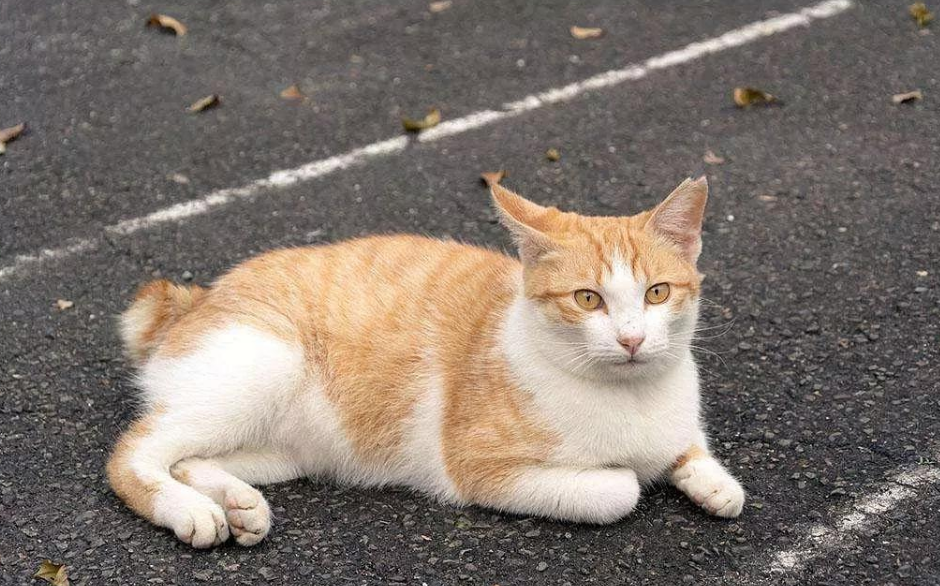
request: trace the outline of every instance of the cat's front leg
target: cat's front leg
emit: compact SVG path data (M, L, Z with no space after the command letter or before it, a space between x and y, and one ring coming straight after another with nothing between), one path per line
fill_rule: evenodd
M519 514L540 516L559 520L600 524L606 524L619 520L632 512L639 500L640 488L636 474L631 470L623 468L587 469L544 466L527 466L509 475L512 481L502 483L497 491L487 490L476 495L471 499L480 504Z
M694 502L713 515L730 518L736 517L741 513L745 498L745 493L739 482L710 454L704 445L693 444L679 458L674 465L670 477L672 484L685 494Z

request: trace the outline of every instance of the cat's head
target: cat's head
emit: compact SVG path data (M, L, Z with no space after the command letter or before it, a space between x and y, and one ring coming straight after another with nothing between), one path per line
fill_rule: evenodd
M661 368L687 355L698 313L698 298L702 276L695 267L701 248L701 230L708 186L704 177L696 180L687 179L656 207L630 217L603 217L585 216L538 205L496 184L491 190L503 224L510 230L518 246L523 265L526 324L540 352L559 365L579 375L628 376Z

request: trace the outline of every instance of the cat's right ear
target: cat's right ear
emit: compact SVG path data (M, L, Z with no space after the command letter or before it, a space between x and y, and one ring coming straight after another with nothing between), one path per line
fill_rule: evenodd
M510 231L518 247L523 262L531 262L554 249L554 242L550 236L544 232L551 210L526 199L495 183L490 186L494 205L499 213L501 223Z

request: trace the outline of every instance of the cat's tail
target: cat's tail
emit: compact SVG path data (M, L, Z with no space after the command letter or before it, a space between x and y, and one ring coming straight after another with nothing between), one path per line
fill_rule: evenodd
M140 288L128 309L122 313L119 320L121 337L128 355L139 364L145 361L158 347L168 329L185 314L189 312L207 291L199 286L185 286L177 285L167 280L156 280L145 284Z

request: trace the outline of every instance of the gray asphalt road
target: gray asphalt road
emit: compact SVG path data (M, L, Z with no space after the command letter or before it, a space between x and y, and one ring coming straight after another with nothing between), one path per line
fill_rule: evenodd
M0 265L77 238L99 243L87 252L28 266L0 282L0 584L24 584L45 557L68 564L74 584L310 583L317 584L866 584L940 584L940 483L923 483L851 532L839 532L841 519L907 469L934 470L940 453L940 129L937 30L918 31L903 2L861 2L845 13L485 127L382 157L292 187L269 189L202 215L124 236L102 235L109 225L396 135L401 114L418 115L434 104L453 119L709 38L748 23L809 5L807 1L705 2L665 8L636 1L473 3L455 0L451 9L432 15L423 1L275 2L0 2L0 128L26 119L31 129L0 157ZM706 325L730 325L727 335L702 340L707 409L715 448L751 493L743 515L732 523L708 518L669 487L652 488L634 516L610 527L585 527L444 507L403 490L366 491L306 480L266 488L277 518L271 536L259 547L195 551L133 516L109 493L102 467L114 438L135 413L130 369L120 355L112 320L140 282L158 275L207 283L232 263L272 247L331 241L372 232L421 232L506 248L478 174L508 168L508 185L542 202L599 214L631 213L652 205L685 176L705 171L712 187L704 256ZM747 83L782 98L780 107L738 111L731 103L731 88ZM182 40L142 27L151 11L170 13L190 26ZM772 574L777 553L809 547L806 566ZM196 116L184 112L189 102L214 91L223 95L223 106ZM577 42L566 31L573 24L602 26L606 36ZM310 99L297 103L281 100L277 92L295 82ZM890 95L919 87L921 102L893 106ZM813 541L814 527L835 529L832 539ZM720 166L702 163L708 149L726 159ZM549 146L563 153L557 164L543 158ZM56 309L58 298L75 302L69 310Z

